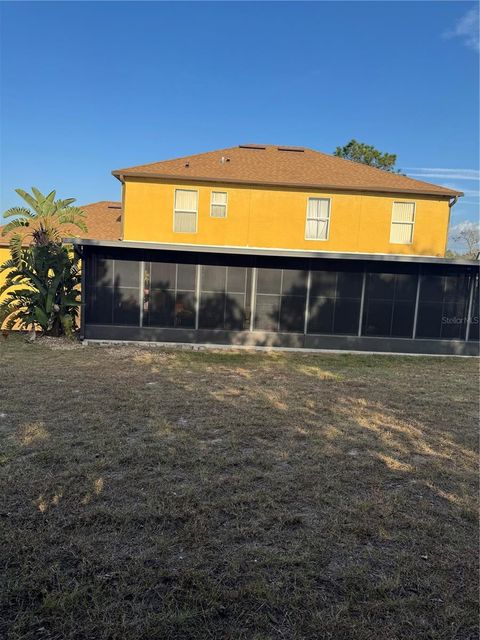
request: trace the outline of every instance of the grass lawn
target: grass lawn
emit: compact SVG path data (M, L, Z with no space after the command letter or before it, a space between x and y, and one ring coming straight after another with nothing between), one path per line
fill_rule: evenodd
M111 640L210 639L216 640L319 639L352 640L477 639L477 359L179 351L133 347L83 347L54 349L51 343L26 344L18 335L0 343L1 511L0 518L3 588L0 636L12 640Z

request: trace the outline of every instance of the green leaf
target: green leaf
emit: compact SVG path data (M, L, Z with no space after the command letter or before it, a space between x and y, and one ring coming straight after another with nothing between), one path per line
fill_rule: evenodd
M65 335L71 337L73 328L73 318L69 315L68 314L61 317L61 322Z
M36 199L39 203L43 203L45 201L45 197L37 188L32 186L31 189Z
M2 230L2 237L8 234L12 231L19 228L25 228L30 226L30 221L23 218L18 218L11 221L4 226Z
M42 328L42 329L47 330L48 328L49 323L49 319L47 315L40 307L36 307L35 310L34 315L35 319Z
M22 237L20 234L16 233L11 238L9 244L10 252L13 260L17 266L21 266L23 256Z
M16 206L9 209L2 215L6 218L11 217L16 217L35 218L35 214L33 214L30 210L25 207ZM5 230L4 228L1 235L5 235Z
M77 298L73 297L66 297L62 302L64 306L81 306L82 303Z
M37 201L32 195L25 191L21 189L17 188L16 190L15 188L16 193L30 205L34 210L37 214L41 214L41 209L40 205Z
M76 199L74 198L67 198L69 199L59 200L57 202L58 206L63 209L68 207L76 201Z

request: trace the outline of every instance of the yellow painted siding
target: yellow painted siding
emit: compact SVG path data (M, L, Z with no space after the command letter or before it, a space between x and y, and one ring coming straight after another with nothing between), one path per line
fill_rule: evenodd
M7 261L10 257L10 251L8 247L0 246L0 265ZM5 284L8 271L0 272L0 288ZM0 294L0 301L4 300L5 298L12 289L11 289L3 294ZM13 328L19 328L17 326Z
M10 252L8 247L6 247L0 246L0 265L7 261L10 257ZM7 272L4 272L0 273L0 288L4 284L6 280Z
M257 247L341 252L384 253L439 256L445 255L449 216L448 200L427 196L412 196L379 194L307 191L295 189L213 184L176 183L144 178L127 178L124 191L124 240L212 245ZM174 188L199 190L197 233L177 233L173 231ZM305 240L306 209L308 197L331 198L329 240ZM415 224L412 244L405 245L389 243L393 201L415 202ZM210 217L211 191L226 191L228 195L228 210L226 219Z

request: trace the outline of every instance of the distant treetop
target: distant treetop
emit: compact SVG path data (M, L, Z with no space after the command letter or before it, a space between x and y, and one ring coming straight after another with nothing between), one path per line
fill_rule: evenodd
M397 155L383 152L370 145L364 144L353 139L342 147L337 147L334 153L335 156L350 160L387 171L397 173L401 172L395 166Z

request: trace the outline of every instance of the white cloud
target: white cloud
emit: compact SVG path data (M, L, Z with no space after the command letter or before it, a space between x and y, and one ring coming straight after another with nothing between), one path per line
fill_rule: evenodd
M426 180L435 179L436 182L447 188L463 192L464 196L470 198L469 202L475 202L478 206L480 195L480 171L473 169L432 168L411 167L404 170L412 177L422 180ZM468 185L464 186L461 183L466 181ZM468 184L468 182L474 182L475 184Z
M464 231L473 230L479 230L480 226L479 222L469 220L465 220L459 223L458 223L450 228L450 233L452 237Z
M461 185L443 182L442 185L444 187L463 192L465 197L467 196L476 200L480 197L480 190L476 189L468 189L461 186Z
M480 226L478 221L464 220L452 226L449 231L449 240L448 245L451 250L464 254L466 250L475 252L475 240L480 232Z
M443 35L447 38L461 38L466 46L471 49L478 51L480 51L479 19L480 11L478 6L475 6L465 13L461 18L457 20L453 29L448 31Z
M465 180L480 181L480 171L473 169L436 168L430 168L412 167L404 169L410 174L417 177L426 178L452 179L457 180Z
M451 183L445 182L441 182L442 186L455 190L463 192L464 196L466 196L474 199L478 202L480 195L480 189L471 189L465 188L458 184Z
M474 198L476 199L480 198L480 190L475 190L463 189L465 196L469 196Z

